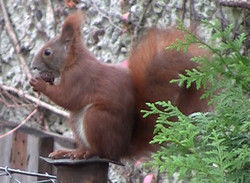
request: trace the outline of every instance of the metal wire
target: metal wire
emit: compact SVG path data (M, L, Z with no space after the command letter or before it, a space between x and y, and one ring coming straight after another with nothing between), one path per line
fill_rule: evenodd
M29 176L34 176L39 177L48 178L48 180L36 181L32 183L56 183L56 176L47 174L47 173L44 174L33 172L24 171L20 170L12 169L6 166L7 167L0 167L0 171L3 171L3 173L0 173L0 176L9 176L10 180L14 180L17 183L22 183L14 177L13 176L12 174L19 174Z

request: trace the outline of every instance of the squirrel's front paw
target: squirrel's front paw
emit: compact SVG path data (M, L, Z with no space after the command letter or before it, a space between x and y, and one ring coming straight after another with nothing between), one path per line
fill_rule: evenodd
M33 78L30 80L30 84L33 88L34 91L39 92L44 92L47 84L46 83L42 78L36 77L38 78Z

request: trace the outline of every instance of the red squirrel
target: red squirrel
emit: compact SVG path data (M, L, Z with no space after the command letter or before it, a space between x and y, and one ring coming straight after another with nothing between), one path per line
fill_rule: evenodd
M49 157L54 158L69 158L76 159L87 158L95 156L117 160L124 158L137 156L152 150L153 146L148 144L153 137L153 133L155 122L155 116L143 119L140 109L147 109L146 102L167 101L169 100L180 109L183 113L188 114L206 109L206 101L199 100L202 94L202 90L197 91L193 85L187 90L185 86L180 87L176 84L170 84L171 79L177 78L180 73L185 74L185 70L197 67L195 63L190 62L190 58L206 53L196 46L191 47L187 54L173 50L166 50L166 47L173 43L177 38L183 39L184 35L181 31L174 29L151 29L141 40L138 45L133 48L129 60L129 64L128 68L105 63L98 61L92 53L85 47L81 28L83 20L81 13L77 12L68 16L63 26L61 35L48 42L39 52L36 56L33 63L32 68L40 71L40 76L35 78L31 79L30 83L34 90L45 95L58 105L70 111L70 124L78 146L76 150L58 150L50 154ZM55 86L54 81L56 77L60 77L60 83Z

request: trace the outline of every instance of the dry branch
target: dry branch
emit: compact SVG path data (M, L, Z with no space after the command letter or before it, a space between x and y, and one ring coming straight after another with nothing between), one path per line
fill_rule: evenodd
M106 14L108 13L103 13L103 11L96 5L94 1L90 0L90 1L95 9L96 9L101 16L107 19L112 26L121 31L123 31L121 30L123 29L118 26L113 22L111 17Z
M150 5L151 5L152 1L153 0L148 0L146 7L145 6L142 14L139 20L139 22L135 28L134 31L133 37L133 41L137 41L136 40L138 36L138 32L139 30L142 26L143 20L144 22L145 17Z
M7 11L4 1L5 0L0 0L0 3L3 14L4 19L5 23L5 27L15 49L20 62L21 62L21 66L22 68L25 72L28 78L31 79L32 77L31 73L30 72L29 68L21 52L21 48L15 32L13 27L10 21Z
M18 125L14 128L6 133L2 135L0 135L0 139L5 137L9 135L17 130L27 122L37 111L37 109L35 109L29 116Z
M27 99L32 102L36 104L40 107L42 107L55 113L67 118L69 117L69 113L60 109L57 108L49 104L42 101L40 101L36 98L28 94L23 91L12 87L1 85L0 84L0 89L6 90L7 91L12 92L16 94L21 98L23 98Z
M50 137L52 138L58 143L62 146L66 148L75 148L76 144L75 145L75 140L72 138L57 134L57 133L47 131L38 129L36 128L25 125L23 125L18 129L25 133L31 135L35 136L39 138L45 138ZM6 128L15 128L19 123L11 121L7 121L3 120L0 117L0 126L2 126Z
M219 4L224 6L237 7L248 9L250 9L250 1L246 0L218 0Z

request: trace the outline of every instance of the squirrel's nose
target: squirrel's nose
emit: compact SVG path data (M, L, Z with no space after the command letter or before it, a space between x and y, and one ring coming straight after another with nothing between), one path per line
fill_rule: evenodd
M34 70L40 70L38 71L43 70L46 68L45 64L38 59L34 59L33 64L32 62L31 69Z

